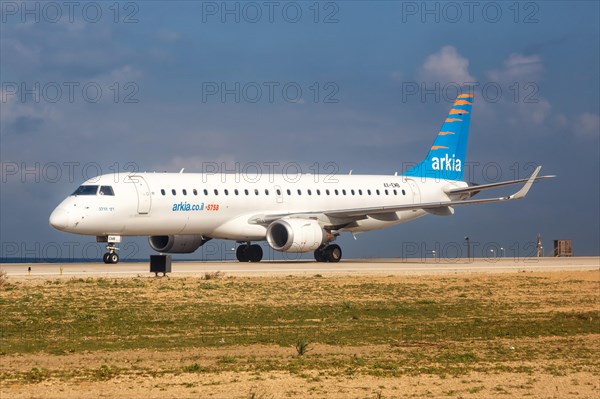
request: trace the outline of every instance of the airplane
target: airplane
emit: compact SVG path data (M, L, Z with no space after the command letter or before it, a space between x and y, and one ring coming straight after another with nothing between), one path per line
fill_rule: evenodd
M160 253L192 253L211 239L235 240L238 244L235 257L241 262L260 262L264 251L256 242L266 241L275 251L301 253L312 252L317 262L340 262L343 250L334 241L343 232L358 233L385 228L429 215L445 216L454 214L455 206L510 201L524 198L534 182L555 176L539 176L541 165L526 179L479 185L463 181L467 145L474 94L458 94L425 159L401 175L339 175L327 176L304 174L292 181L285 175L271 175L244 182L235 174L179 173L138 173L106 174L87 180L57 206L49 217L49 224L59 231L96 237L98 242L106 242L107 251L102 258L106 264L116 264L119 260L117 244L126 236L148 236L150 248ZM523 188L508 196L478 199L470 198L482 191L521 183Z

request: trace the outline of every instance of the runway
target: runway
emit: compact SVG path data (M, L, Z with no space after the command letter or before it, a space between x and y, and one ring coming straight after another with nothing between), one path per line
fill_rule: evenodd
M338 263L319 263L312 261L268 261L257 263L243 263L228 261L215 262L185 261L173 261L171 276L200 276L208 272L221 272L228 275L249 276L300 275L427 275L469 273L502 273L524 271L539 271L600 270L600 257L574 257L570 258L505 258L475 259L469 262L465 259L454 260L388 259L355 259L345 260ZM106 265L102 263L5 263L0 265L1 269L10 277L31 278L118 277L155 276L149 272L149 262L121 263L115 265Z

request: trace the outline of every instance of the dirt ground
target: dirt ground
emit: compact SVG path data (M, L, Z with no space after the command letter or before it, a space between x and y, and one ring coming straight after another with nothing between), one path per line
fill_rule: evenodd
M164 350L150 349L104 350L57 354L42 352L0 354L3 377L0 388L1 398L200 398L371 398L438 397L473 398L599 398L600 394L600 335L596 331L561 335L476 338L463 340L409 341L392 341L387 344L330 345L316 342L302 358L292 347L265 344L227 345L220 347L190 347ZM291 280L287 296L272 288L285 283L285 279L264 277L246 278L241 282L260 280L270 298L256 292L253 296L243 293L220 296L218 289L208 292L209 300L225 304L262 302L273 305L281 301L331 303L354 300L355 291L348 289L359 280L375 285L419 284L436 293L448 289L448 299L461 295L460 286L498 287L494 291L475 294L500 303L532 303L531 309L523 310L532 317L545 312L575 312L594 315L596 324L600 322L600 270L526 273L542 282L538 286L514 288L522 280L523 274L475 274L461 277L453 283L435 276L340 277L307 283L313 291L319 286L329 287L310 297L295 289L304 284L302 280ZM450 353L468 353L472 358L441 366L440 359ZM367 295L370 302L385 299L385 291L374 290ZM42 280L20 280L29 289L45 286ZM159 291L165 297L176 296L178 291ZM400 359L416 359L414 363L396 363ZM42 378L37 375L37 371L48 374Z

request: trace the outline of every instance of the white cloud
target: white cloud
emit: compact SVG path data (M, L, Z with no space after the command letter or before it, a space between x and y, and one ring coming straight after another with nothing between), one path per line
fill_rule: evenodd
M565 114L560 113L556 115L555 114L554 120L556 125L559 127L563 128L567 126L568 124L568 119Z
M537 103L518 103L518 110L521 115L522 119L533 123L537 125L542 125L551 114L552 107L548 100L541 97Z
M503 67L500 69L490 70L487 74L491 81L501 84L528 81L534 81L539 80L543 71L543 66L541 57L538 55L531 55L527 56L519 54L513 53L503 62Z
M474 82L475 78L468 72L469 60L458 53L455 47L447 45L441 48L439 52L429 55L420 69L419 74L422 80L433 82L438 82L443 85L451 82L461 85L467 82Z
M598 138L600 135L600 115L586 112L581 114L576 118L575 125L575 134L578 136L588 138Z
M503 91L499 102L491 104L483 104L483 108L491 108L508 116L509 123L513 126L520 126L524 124L542 126L551 118L553 106L549 101L540 95L538 82L541 78L544 68L541 57L535 54L531 55L524 55L512 52L502 63L500 67L490 70L485 73L487 80L481 83L498 86ZM564 114L554 118L555 124L562 126L567 123Z

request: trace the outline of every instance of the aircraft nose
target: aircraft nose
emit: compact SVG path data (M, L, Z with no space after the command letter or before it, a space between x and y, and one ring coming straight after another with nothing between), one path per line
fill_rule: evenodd
M49 221L51 226L58 230L64 230L68 225L68 212L63 209L59 207L54 210L50 216Z

